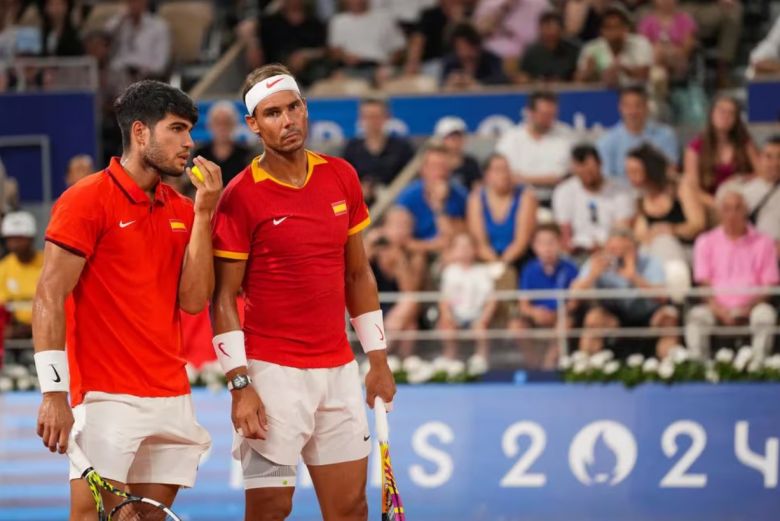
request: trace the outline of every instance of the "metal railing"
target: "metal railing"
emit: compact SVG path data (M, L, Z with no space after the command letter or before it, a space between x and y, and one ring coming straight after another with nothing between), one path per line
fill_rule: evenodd
M601 300L626 300L640 298L667 298L685 307L691 299L711 297L717 295L736 295L774 297L780 296L780 286L770 287L721 288L700 287L671 291L667 288L639 289L538 290L528 291L521 290L495 291L491 297L498 302L516 302L521 299L526 300L554 299L557 303L558 319L555 327L549 328L526 329L521 331L509 330L505 328L490 329L480 332L470 330L444 331L436 329L424 330L395 331L391 333L393 341L434 341L455 340L472 341L484 339L491 340L523 339L534 340L556 340L563 353L568 353L568 340L578 338L585 334L607 337L653 338L661 336L684 335L684 313L679 327L664 327L578 328L568 327L568 314L565 304L570 301ZM396 303L403 300L426 304L437 304L442 298L442 293L435 291L400 293L379 293L379 300L383 303ZM755 330L749 326L714 326L710 329L712 336L725 335L743 336L752 334ZM5 347L9 350L32 348L31 339L6 339ZM773 334L780 334L780 327L762 328ZM351 342L358 340L350 328L348 334Z
M557 319L555 327L517 330L499 329L489 329L485 331L459 330L454 332L434 329L397 331L392 332L392 339L398 341L409 340L413 341L476 340L480 339L495 340L509 339L556 340L563 354L568 353L569 340L579 338L585 334L604 337L653 338L661 336L682 336L685 331L685 314L681 314L681 325L673 327L578 328L568 327L569 314L565 304L570 301L627 300L642 298L651 299L667 299L672 303L685 307L690 304L691 299L699 299L722 295L762 296L767 298L780 296L780 286L768 287L720 288L701 287L682 289L658 288L644 289L523 290L494 291L491 298L498 302L516 302L520 300L543 300L551 299L556 301ZM379 293L380 303L396 303L400 301L411 301L421 304L432 304L440 302L444 295L437 291L400 293ZM714 326L708 329L713 336L740 336L753 334L754 330L750 325L740 326ZM780 333L780 327L761 329L775 335ZM350 330L350 341L357 339Z
M83 91L96 92L99 87L99 81L97 63L93 57L86 56L78 57L46 57L34 58L30 57L16 58L7 63L5 68L13 73L15 84L12 90L16 92L39 91Z

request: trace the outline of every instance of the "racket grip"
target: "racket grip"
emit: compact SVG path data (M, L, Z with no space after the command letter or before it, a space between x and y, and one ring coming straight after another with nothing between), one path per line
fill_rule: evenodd
M76 441L72 431L68 443L67 454L70 460L77 468L82 475L86 473L87 470L91 469L91 465L88 459Z
M375 399L374 405L375 423L376 435L379 442L389 442L389 430L386 407L385 403L381 397L377 396Z

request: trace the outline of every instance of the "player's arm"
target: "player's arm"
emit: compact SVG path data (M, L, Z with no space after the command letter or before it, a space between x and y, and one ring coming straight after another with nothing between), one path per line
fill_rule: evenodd
M246 260L229 260L218 257L214 259L216 284L212 304L213 319L215 336L213 340L214 349L229 382L236 376L248 374L244 338L244 334L241 328L237 306L237 300L245 274ZM268 428L268 424L263 404L254 388L250 385L240 389L231 390L232 404L231 416L235 430L248 439L265 439Z
M68 439L74 420L68 400L69 378L68 364L65 349L65 300L76 285L86 262L85 258L69 251L51 242L47 242L44 251L44 262L33 303L33 314L32 321L35 362L43 398L39 410L37 424L37 433L50 451L64 453L67 449Z
M377 284L365 252L361 233L357 232L349 236L345 249L345 280L346 302L352 324L369 359L370 367L365 379L367 404L373 408L375 397L379 396L387 403L391 403L396 391L395 383L387 362L385 332L382 315L379 305Z
M211 232L211 219L216 207L222 188L222 177L220 167L214 163L197 156L194 161L205 178L202 183L188 168L187 173L197 189L194 208L194 217L190 239L185 253L179 287L179 305L181 309L190 314L196 314L203 310L212 294L214 286L214 274Z

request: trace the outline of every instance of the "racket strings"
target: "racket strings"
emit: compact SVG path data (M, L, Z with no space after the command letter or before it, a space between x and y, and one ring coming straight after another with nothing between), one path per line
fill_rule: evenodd
M109 521L178 521L176 518L172 517L163 509L155 505L140 501L128 501L118 506L112 513Z

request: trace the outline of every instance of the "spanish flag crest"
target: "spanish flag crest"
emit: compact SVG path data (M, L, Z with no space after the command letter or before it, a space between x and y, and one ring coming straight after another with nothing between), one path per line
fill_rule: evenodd
M347 207L345 199L340 201L332 203L332 207L333 211L336 216L344 214L347 212Z
M174 219L169 219L171 230L175 232L186 232L187 230L186 224L182 220Z

